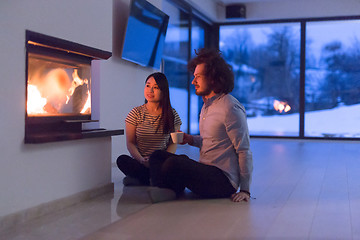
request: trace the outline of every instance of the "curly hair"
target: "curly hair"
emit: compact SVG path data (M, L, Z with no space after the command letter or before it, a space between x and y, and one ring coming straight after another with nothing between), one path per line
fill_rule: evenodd
M209 49L203 48L198 51L194 50L197 56L188 63L188 67L189 71L194 72L197 65L205 63L205 72L203 73L208 80L212 86L215 93L225 93L225 94L229 93L233 90L234 86L234 76L232 66L227 63L222 56L220 51L215 49Z

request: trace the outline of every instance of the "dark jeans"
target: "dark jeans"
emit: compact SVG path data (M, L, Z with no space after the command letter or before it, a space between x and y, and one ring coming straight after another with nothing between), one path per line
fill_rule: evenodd
M182 193L186 187L187 188L201 197L208 198L220 198L229 197L237 191L232 185L227 177L222 170L214 166L203 164L191 159L185 155L178 155L170 153L166 151L158 150L153 153L150 157L150 176L152 185L164 188L169 188L173 190L178 194Z
M119 169L127 176L138 179L143 185L149 185L150 177L149 168L146 167L138 161L127 155L122 155L118 157L116 162Z

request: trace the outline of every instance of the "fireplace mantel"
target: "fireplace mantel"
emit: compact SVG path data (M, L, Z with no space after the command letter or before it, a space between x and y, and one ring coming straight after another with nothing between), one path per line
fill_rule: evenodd
M66 141L83 139L92 138L108 137L111 136L124 135L124 130L122 129L111 130L103 129L91 129L89 130L85 130L77 132L50 132L36 133L29 135L25 138L25 143L30 144L35 144L53 142Z
M43 34L27 30L26 31L26 42L30 44L26 48L32 47L33 48L42 47L52 49L56 51L63 52L70 54L82 55L88 57L92 59L100 60L104 60L108 59L112 56L112 52L102 50L66 40L57 38Z

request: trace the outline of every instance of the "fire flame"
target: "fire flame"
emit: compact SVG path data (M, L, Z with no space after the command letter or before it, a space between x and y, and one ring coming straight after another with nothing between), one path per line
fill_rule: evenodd
M47 102L46 98L41 97L41 95L39 91L35 85L30 85L29 83L28 88L27 106L27 110L28 114L46 113L45 109L44 111L44 106L45 106Z
M287 103L287 102L280 101L276 100L275 99L273 105L275 110L281 113L284 111L285 112L287 112L291 110L291 108Z
M91 108L91 102L90 91L88 91L88 97L85 103L83 108L80 113L84 114L85 113Z
M74 93L76 88L81 85L88 84L88 79L81 79L78 75L77 69L74 69L72 76L73 80L71 81L67 76L65 70L61 69L53 69L44 77L43 83L38 86L30 83L28 83L27 96L27 113L30 115L50 113L57 113L64 105L68 104L71 97ZM88 89L87 94L87 99L80 113L83 114L89 112L91 108L91 99L90 92Z

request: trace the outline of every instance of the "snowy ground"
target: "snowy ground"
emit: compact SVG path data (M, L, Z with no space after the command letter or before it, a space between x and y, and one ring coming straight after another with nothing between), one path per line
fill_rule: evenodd
M318 137L360 137L360 104L356 105L348 106L341 106L333 109L310 112L305 113L305 136ZM299 128L299 114L289 114L291 115L264 116L260 116L253 118L248 118L248 123L251 136L252 135L274 135L274 133L278 136L298 136Z

